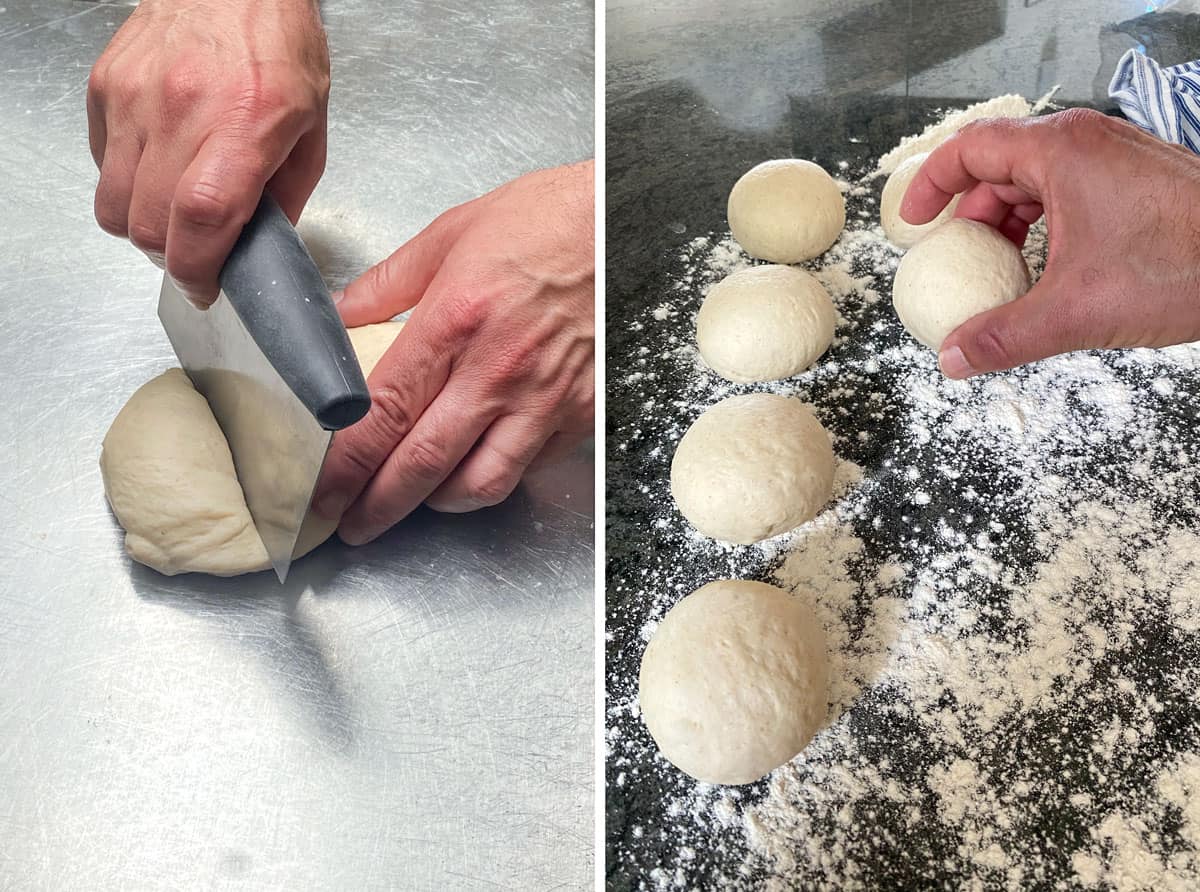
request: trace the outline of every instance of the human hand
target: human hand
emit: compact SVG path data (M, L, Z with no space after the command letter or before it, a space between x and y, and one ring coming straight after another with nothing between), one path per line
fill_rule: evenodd
M993 225L1020 247L1032 223L1045 213L1049 240L1047 263L1039 281L1019 299L969 319L947 336L939 351L939 366L948 377L959 378L1010 368L1053 355L1080 349L1170 345L1200 339L1200 159L1181 147L1164 142L1127 123L1090 110L1074 109L1039 118L987 120L968 125L930 154L902 202L901 216L914 225L932 220L956 193L964 193L955 214Z
M369 377L373 405L364 419L335 436L314 500L315 511L329 518L342 517L338 533L348 544L362 544L377 537L423 502L438 511L465 512L504 501L532 462L566 454L592 431L594 407L594 164L589 162L527 174L475 200L449 210L391 255L348 286L338 300L339 311L348 327L380 322L413 307L409 320Z
M128 239L165 269L192 301L204 307L217 298L219 270L266 187L294 224L324 170L329 69L327 47L315 0L266 0L249 4L234 0L142 0L96 63L90 75L87 100L90 147L101 174L95 197L95 217L105 232Z

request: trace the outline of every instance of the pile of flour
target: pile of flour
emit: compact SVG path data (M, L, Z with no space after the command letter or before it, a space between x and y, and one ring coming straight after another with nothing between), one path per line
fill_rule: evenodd
M616 447L644 471L643 495L653 514L646 563L637 577L610 580L610 623L635 623L638 635L610 636L608 726L609 782L619 788L662 787L666 824L630 829L609 855L645 871L650 888L688 888L699 882L772 889L893 887L1190 889L1200 887L1200 482L1193 392L1200 347L1073 354L975 381L951 382L938 373L934 355L903 333L886 297L899 255L881 236L871 170L846 183L849 226L831 252L807 266L828 288L841 316L834 345L811 371L775 385L734 386L706 369L692 346L694 315L709 284L751 262L724 233L695 239L679 254L674 289L633 322L645 347L621 368L615 399L641 403L645 420L615 429ZM668 608L703 582L721 576L763 579L800 593L814 605L830 640L833 680L828 724L802 754L753 788L719 788L688 781L658 757L636 714L636 670L640 649ZM812 402L840 457L835 500L819 518L790 534L753 546L728 546L700 537L675 513L666 483L674 444L699 413L724 396L768 389ZM1036 276L1044 263L1045 231L1037 227L1024 251ZM671 858L651 864L638 848L646 834Z

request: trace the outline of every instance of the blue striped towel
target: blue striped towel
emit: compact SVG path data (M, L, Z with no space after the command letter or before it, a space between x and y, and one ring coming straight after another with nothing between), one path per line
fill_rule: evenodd
M1138 50L1131 49L1121 58L1109 87L1109 97L1115 100L1126 117L1137 126L1169 142L1180 144L1194 152L1200 153L1200 60L1164 68Z

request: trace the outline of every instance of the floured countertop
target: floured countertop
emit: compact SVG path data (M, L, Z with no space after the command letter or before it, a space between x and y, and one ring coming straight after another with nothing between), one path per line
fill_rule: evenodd
M848 143L846 153L814 158L845 182L848 227L831 252L807 265L827 287L841 316L834 344L812 370L776 385L733 385L705 368L694 347L694 316L709 284L751 262L721 228L677 239L647 277L654 285L609 308L609 541L607 754L609 879L612 888L1196 888L1200 881L1200 552L1200 444L1194 407L1200 347L1079 353L963 383L942 378L933 354L907 336L890 307L890 284L900 253L887 245L877 224L881 178L871 178L886 145L863 151ZM636 703L637 670L646 643L665 611L697 586L720 577L761 579L803 594L817 610L830 642L833 680L828 724L801 755L757 785L721 789L692 781L661 759L641 722ZM790 534L747 548L716 543L693 532L671 503L667 477L675 443L701 411L728 395L760 390L794 395L813 404L839 456L835 499L817 519ZM1024 252L1036 274L1043 266L1046 236L1039 225ZM940 120L949 109L929 106L915 127Z

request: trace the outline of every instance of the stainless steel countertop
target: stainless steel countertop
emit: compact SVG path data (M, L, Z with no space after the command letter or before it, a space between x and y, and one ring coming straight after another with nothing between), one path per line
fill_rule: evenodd
M173 360L154 313L158 272L127 244L103 235L91 219L95 171L87 150L84 95L88 70L129 7L59 0L0 0L0 372L5 390L0 492L7 524L0 540L0 889L224 888L582 888L592 877L593 532L591 451L536 475L503 506L463 517L420 511L381 541L356 551L332 542L297 564L284 588L268 572L235 580L160 576L129 562L103 496L97 458L108 423L133 390ZM302 228L335 285L381 258L443 210L531 169L588 157L593 149L592 3L347 1L325 4L334 64L329 164Z

